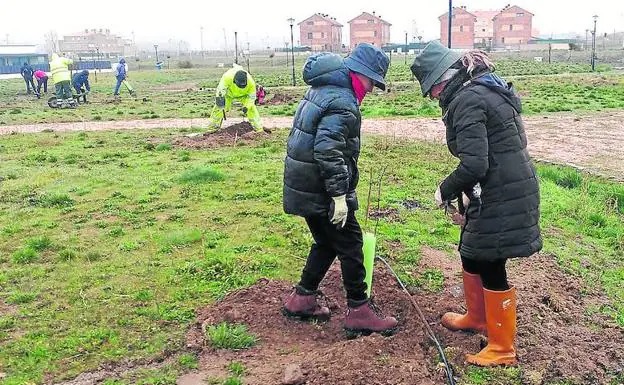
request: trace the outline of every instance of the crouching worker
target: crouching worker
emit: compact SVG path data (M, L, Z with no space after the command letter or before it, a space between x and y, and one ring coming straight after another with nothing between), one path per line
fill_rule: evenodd
M244 70L241 66L235 64L233 68L227 71L222 77L218 85L216 92L215 105L212 110L208 130L210 132L220 129L226 112L230 111L233 101L241 102L243 115L246 116L250 123L256 131L263 131L259 113L255 104L256 96L256 87L255 82L251 75Z
M72 78L72 85L78 94L77 98L79 102L81 95L83 99L83 103L87 104L88 103L86 95L90 93L90 86L88 78L89 76L89 71L85 69L80 72L75 73Z
M345 59L336 54L322 53L308 58L303 70L304 81L311 86L298 106L288 140L284 174L283 203L285 212L304 217L314 240L299 282L285 302L282 310L285 315L296 318L326 320L330 319L330 309L317 303L318 287L337 256L340 262L348 306L344 326L348 336L373 333L392 334L397 327L397 319L383 315L366 293L365 272L363 261L363 234L355 215L358 205L356 190L358 182L358 160L360 149L361 114L359 107L366 94L372 91L375 86L383 90L385 86L384 78L388 69L389 59L380 49L368 44L361 44Z

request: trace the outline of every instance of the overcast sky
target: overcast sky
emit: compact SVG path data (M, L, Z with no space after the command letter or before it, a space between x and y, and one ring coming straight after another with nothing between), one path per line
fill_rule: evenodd
M415 1L411 0L360 0L353 2L333 0L272 0L238 0L234 1L212 0L179 0L173 1L137 0L90 2L57 2L34 0L28 1L28 15L24 16L25 6L18 0L0 0L0 43L5 44L7 33L10 44L22 43L43 44L43 34L55 29L59 37L89 28L109 28L111 32L131 39L133 30L137 44L163 43L182 40L189 42L192 49L200 49L200 26L204 27L204 49L223 49L225 27L229 49L233 47L233 33L238 30L240 43L250 42L252 50L266 45L283 47L286 40L291 40L287 19L292 16L297 23L317 12L329 14L345 25L343 43L348 43L348 21L364 11L376 13L391 23L391 41L396 42L404 41L406 31L411 38L415 26L425 40L439 38L439 22L437 17L447 11L448 2L444 0ZM533 21L534 27L543 35L575 32L584 36L585 29L592 28L592 15L598 14L598 34L624 31L624 0L569 1L565 0L521 0L515 4L535 14ZM469 10L494 10L503 8L509 2L497 0L454 0L454 6L466 5ZM295 45L298 39L298 29L295 25Z

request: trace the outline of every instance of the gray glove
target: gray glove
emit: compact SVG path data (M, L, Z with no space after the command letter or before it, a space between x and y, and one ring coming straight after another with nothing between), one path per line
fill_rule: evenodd
M226 104L226 101L224 96L217 96L215 100L216 106L220 109L224 109Z

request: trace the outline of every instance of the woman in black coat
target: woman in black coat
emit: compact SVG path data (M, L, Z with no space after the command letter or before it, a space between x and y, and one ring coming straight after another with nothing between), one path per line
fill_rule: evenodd
M462 55L450 50L437 42L432 42L417 56L411 69L421 84L423 95L440 100L449 151L460 160L458 167L440 184L435 194L437 206L455 209L452 203L456 198L460 211L453 218L462 225L459 249L462 261L466 314L446 313L442 318L442 325L452 330L467 330L488 333L488 345L478 354L467 356L467 362L482 366L516 364L514 343L516 332L516 290L508 284L505 266L508 257L529 257L543 248L539 225L539 185L527 148L527 140L521 116L521 101L511 87L493 72L494 67L483 51L471 51Z

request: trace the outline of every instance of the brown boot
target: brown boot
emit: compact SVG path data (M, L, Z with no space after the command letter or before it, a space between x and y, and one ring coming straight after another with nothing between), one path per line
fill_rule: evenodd
M485 309L483 289L484 290L480 276L477 274L472 274L464 271L463 276L464 294L466 305L466 314L461 314L450 312L445 313L441 320L441 324L448 329L454 331L462 330L463 331L473 331L482 333L486 333Z
M466 356L466 362L480 366L509 365L513 365L517 364L516 354L514 346L516 331L516 289L512 288L506 291L491 291L484 288L484 294L486 314L486 323L488 338L488 345L478 353L474 355L470 354Z
M323 294L319 291L311 291L297 285L286 301L282 309L282 313L287 316L304 320L308 320L313 319L321 321L327 321L330 317L330 311L328 307L319 305L316 297Z
M396 330L398 322L394 317L385 317L371 299L360 301L349 301L348 308L345 319L345 323L344 327L348 339L355 338L360 335L369 335L372 333L379 333L385 336L392 335Z

